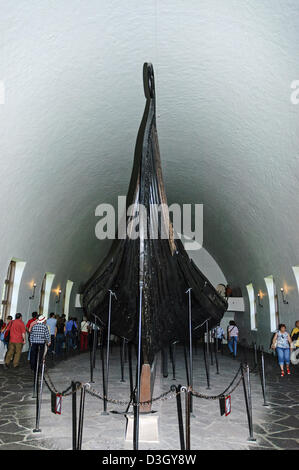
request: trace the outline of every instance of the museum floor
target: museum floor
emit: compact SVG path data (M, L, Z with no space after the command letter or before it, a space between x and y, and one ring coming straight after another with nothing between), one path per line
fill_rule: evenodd
M191 449L205 450L216 449L299 449L299 370L293 367L291 377L280 378L276 362L272 356L267 356L266 361L269 407L264 407L260 383L259 374L251 374L252 384L254 435L256 443L247 442L248 430L242 384L232 393L232 412L228 417L220 416L218 400L207 400L194 398L194 416L191 420ZM35 426L35 401L32 397L32 376L24 354L23 361L18 370L6 370L1 367L0 374L1 415L0 422L0 450L72 449L71 404L72 400L70 395L62 399L62 415L52 414L50 407L50 393L45 385L44 389L40 425L42 433L32 433ZM126 418L121 414L110 413L106 416L102 415L103 401L86 393L84 425L82 450L101 449L131 449L133 444L124 441ZM215 365L211 366L211 390L206 390L206 381L202 353L200 348L194 356L194 390L211 395L222 392L230 382L240 363L227 355L219 356L220 374L216 375ZM140 443L140 449L176 450L180 449L175 398L154 403L153 409L159 414L159 444ZM48 372L57 390L64 390L72 380L89 382L89 353L78 354L54 364L49 360ZM120 383L119 348L114 345L111 357L109 389L109 397L126 401L129 395L128 363L125 364L125 383ZM177 381L173 382L171 369L168 378L162 376L160 362L158 360L154 396L168 390L171 384L186 384L186 378L182 351L178 347L177 356ZM101 392L102 375L98 350L93 387ZM125 406L108 404L108 410L124 412Z

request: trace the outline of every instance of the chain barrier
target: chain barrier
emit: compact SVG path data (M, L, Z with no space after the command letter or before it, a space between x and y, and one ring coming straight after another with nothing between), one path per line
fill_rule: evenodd
M201 398L209 400L217 400L226 396L226 395L230 395L237 389L240 384L242 380L242 366L241 364L236 374L233 379L229 385L224 391L217 395L206 395L199 392L197 392L193 390L191 391L192 395L198 398ZM241 374L239 379L233 388L231 389L232 386L236 380L239 374ZM227 391L230 390L229 392Z
M181 387L181 391L177 391L174 385L171 386L170 390L162 393L158 396L146 401L136 402L113 399L101 394L95 389L91 387L89 383L76 382L76 387L73 391L71 385L67 387L64 391L58 392L46 369L44 379L47 386L50 391L56 394L59 394L65 397L73 394L85 387L87 393L90 395L112 404L122 406L127 406L132 404L132 406L141 406L150 405L158 401L164 401L176 398L180 394L186 392L186 387ZM194 397L210 400L216 400L224 397L228 394L230 395L237 389L241 382L242 378L242 373L239 379L233 388L231 388L238 377L242 370L242 363L230 384L224 391L217 395L206 395L191 389L189 390Z

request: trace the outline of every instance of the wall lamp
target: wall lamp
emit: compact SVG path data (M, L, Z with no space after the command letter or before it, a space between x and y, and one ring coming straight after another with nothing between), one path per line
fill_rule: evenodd
M58 294L57 296L56 294L56 303L59 303L60 301L61 295L61 291L62 293L61 289L59 289Z
M281 288L280 291L281 291L282 299L284 304L288 304L289 302L286 300L284 292L284 288Z
M261 302L261 296L259 292L257 296L258 298L258 303L259 307L262 307L263 309L263 306Z
M33 285L32 292L32 294L29 298L29 300L33 300L35 298L36 284L35 282Z

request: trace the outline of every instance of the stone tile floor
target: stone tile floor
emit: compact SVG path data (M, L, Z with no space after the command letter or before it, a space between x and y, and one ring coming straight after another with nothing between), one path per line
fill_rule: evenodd
M251 373L252 385L254 431L256 443L248 442L248 429L242 383L232 395L232 412L228 417L220 416L218 400L207 400L194 398L194 416L191 420L191 449L205 450L292 449L299 449L299 376L298 367L292 367L292 375L281 378L276 361L272 356L266 355L266 366L269 407L264 407L261 389L259 373ZM71 406L71 396L62 399L62 415L53 415L50 408L50 393L45 385L44 389L40 425L42 433L32 433L35 426L35 401L32 397L32 384L33 378L24 354L19 368L15 370L0 369L0 450L72 449ZM87 393L86 398L82 450L98 449L111 450L132 449L132 444L124 442L126 418L122 414L111 413L111 411L123 412L126 407L108 404L109 416L102 415L103 402ZM194 389L205 394L213 395L222 392L230 382L239 366L239 360L235 361L228 355L219 356L220 372L217 376L215 365L211 366L211 390L206 390L206 380L202 352L200 348L194 356ZM159 414L159 444L140 443L139 450L175 450L180 448L177 421L176 402L173 398L162 402L156 402L152 408ZM59 362L47 361L49 374L58 391L65 389L72 380L89 382L89 353L75 355ZM119 348L114 345L111 356L109 388L108 395L112 398L126 401L129 396L128 362L125 365L125 383L120 382ZM157 367L154 396L168 390L171 384L187 384L182 349L178 347L176 381L172 380L171 366L169 365L169 376L165 379L161 372L160 357L157 362ZM99 350L97 356L93 387L102 393L102 374Z

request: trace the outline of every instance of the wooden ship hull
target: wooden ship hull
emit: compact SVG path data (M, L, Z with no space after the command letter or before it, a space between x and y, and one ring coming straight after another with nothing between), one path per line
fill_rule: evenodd
M209 328L215 326L221 319L227 308L227 302L217 291L189 257L181 241L175 238L167 209L167 201L163 182L156 124L155 86L153 68L151 64L145 63L143 73L146 102L143 118L139 130L136 143L133 169L127 197L127 208L133 207L134 211L126 218L127 232L125 239L115 239L108 254L86 285L83 292L83 307L86 315L90 318L95 318L99 324L106 326L108 321L109 301L109 289L117 296L113 298L111 314L111 333L137 344L140 338L142 353L142 362L151 364L156 353L171 342L177 341L188 342L189 326L188 295L186 291L192 288L192 327L193 335L200 336L205 328L205 322L209 319ZM162 205L161 223L158 229L158 238L154 239L148 236L152 221L149 217L151 207ZM147 209L146 219L139 219L139 236L133 240L134 219L141 206ZM162 238L163 227L168 229L168 238Z

